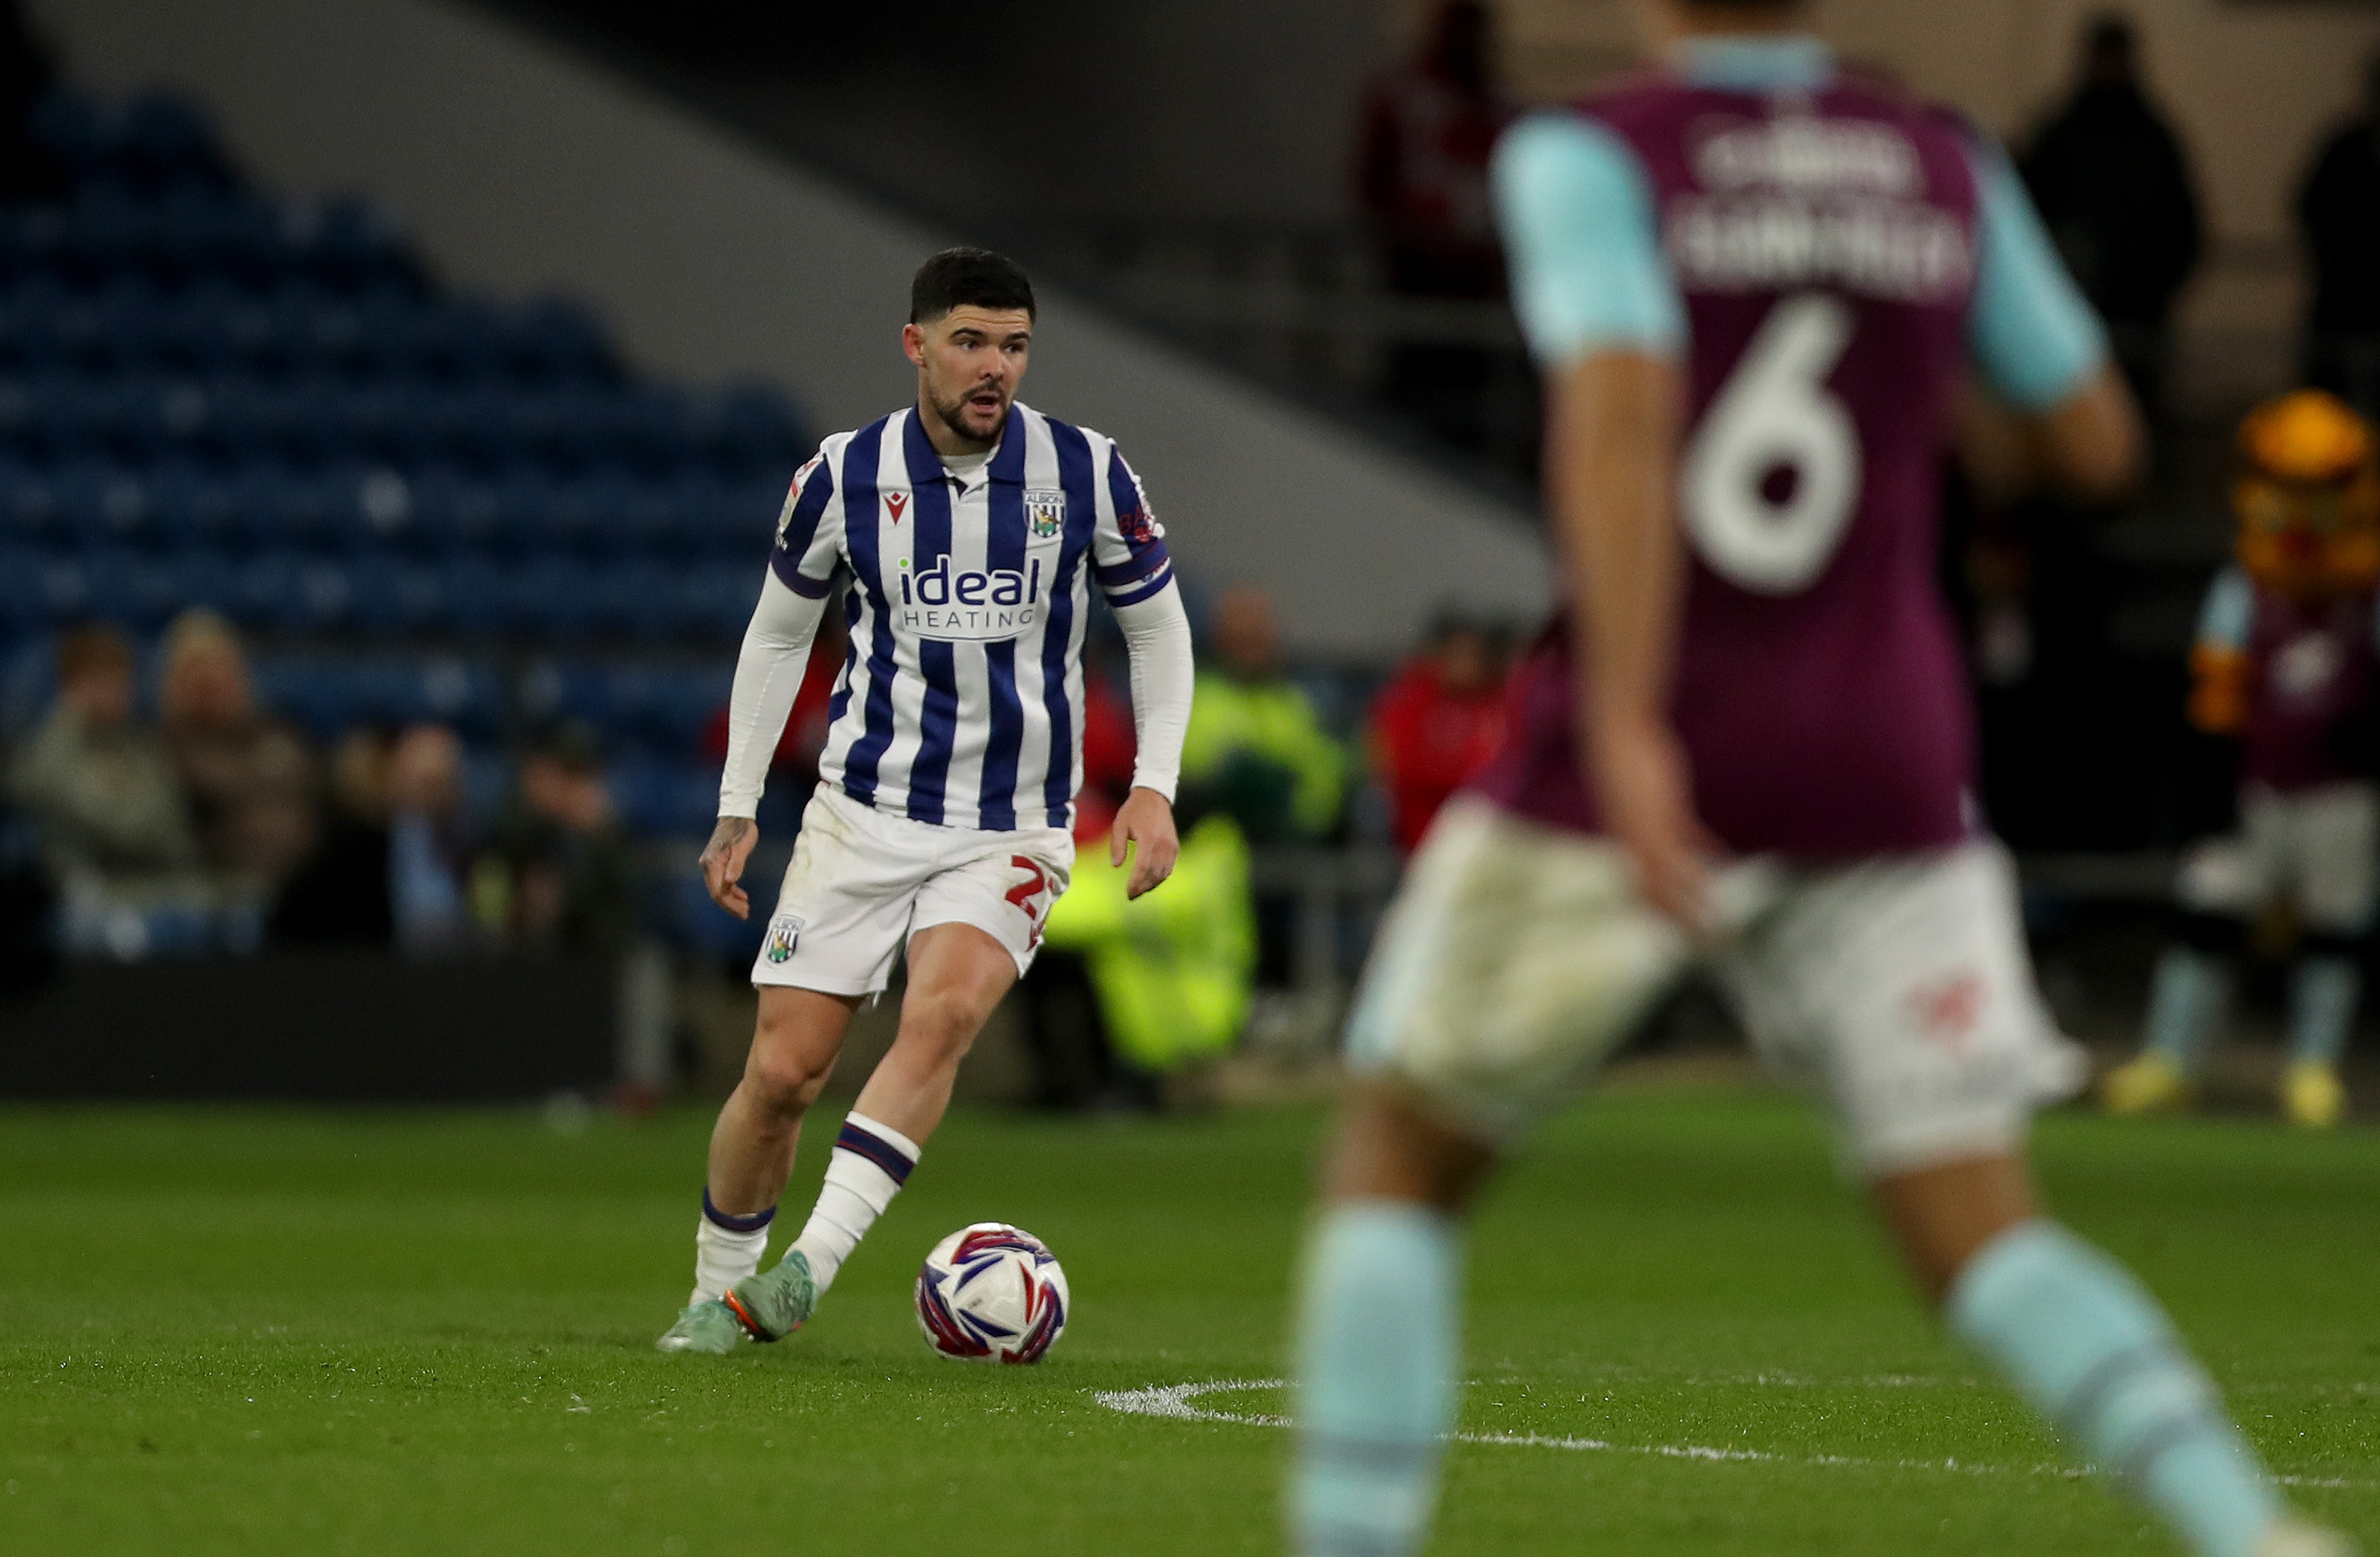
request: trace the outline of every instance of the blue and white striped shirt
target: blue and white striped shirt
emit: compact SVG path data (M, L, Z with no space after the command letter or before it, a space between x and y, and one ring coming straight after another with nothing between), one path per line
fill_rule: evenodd
M833 695L820 774L856 800L925 822L991 830L1068 825L1082 770L1083 677L1081 657L1091 582L1119 609L1155 598L1173 583L1163 533L1133 471L1110 438L1043 415L1016 402L1001 444L978 470L947 468L911 407L825 441L789 491L771 566L794 593L817 601L845 578L850 648Z

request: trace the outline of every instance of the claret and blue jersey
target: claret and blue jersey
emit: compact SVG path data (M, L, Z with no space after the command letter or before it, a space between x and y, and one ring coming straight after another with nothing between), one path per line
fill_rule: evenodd
M941 457L912 407L826 441L789 491L771 566L795 593L820 600L845 578L850 649L832 701L820 779L867 805L930 823L992 830L1068 825L1080 777L1083 691L1080 651L1093 583L1119 608L1154 598L1173 584L1162 528L1152 516L1138 480L1111 439L1015 404L1000 446L979 466Z
M2105 334L2070 283L2002 153L1955 116L1837 69L1824 44L1804 36L1736 36L1698 41L1666 68L1632 76L1565 110L1524 120L1499 147L1494 181L1519 318L1539 360L1556 370L1599 351L1631 350L1678 363L1690 412L1675 492L1691 559L1673 683L1671 713L1692 764L1697 809L1730 849L1825 858L1927 849L1953 844L1971 829L1972 726L1956 639L1935 584L1935 523L1942 457L1969 366L2018 407L2044 410L2083 388L2106 361ZM1480 785L1499 804L1558 825L1595 829L1598 812L1574 762L1568 642L1556 633L1522 671L1511 744Z

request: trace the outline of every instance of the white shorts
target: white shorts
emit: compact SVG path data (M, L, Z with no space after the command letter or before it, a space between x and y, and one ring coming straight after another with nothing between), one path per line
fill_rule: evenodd
M2186 857L2176 889L2183 906L2209 913L2252 918L2275 902L2289 899L2308 929L2340 935L2358 936L2369 927L2375 906L2375 847L2380 847L2380 787L2364 781L2350 781L2288 794L2253 783L2241 790L2241 835L2202 844Z
M1549 829L1463 796L1440 812L1384 923L1350 1025L1349 1063L1357 1072L1399 1079L1462 1131L1503 1145L1563 1101L1698 963L1733 1000L1767 1062L1819 1082L1831 1101L1852 1170L1872 1177L2016 1147L2035 1107L2078 1089L2086 1073L2080 1051L2058 1035L2034 985L2007 855L1988 841L1814 871L1755 859L1728 868L1715 886L1721 918L1735 929L1702 949L1642 901L1621 851L1607 840Z
M1063 829L976 830L936 825L879 811L825 784L813 793L751 976L754 984L792 986L841 995L868 995L885 988L895 955L913 934L936 925L961 922L979 929L1009 949L1022 977L1038 949L1048 911L1068 883L1074 855L1073 836Z

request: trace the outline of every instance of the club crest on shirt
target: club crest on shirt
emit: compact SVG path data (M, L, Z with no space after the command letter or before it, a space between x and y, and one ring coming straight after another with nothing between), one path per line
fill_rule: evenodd
M1028 489L1023 494L1025 513L1032 536L1046 539L1059 535L1064 524L1066 509L1065 494L1062 489Z
M764 955L771 964L781 965L788 961L795 954L805 921L798 915L780 914L771 921L764 945Z

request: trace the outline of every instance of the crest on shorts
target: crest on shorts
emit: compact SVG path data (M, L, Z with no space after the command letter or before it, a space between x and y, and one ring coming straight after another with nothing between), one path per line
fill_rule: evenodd
M771 964L781 965L791 959L797 946L799 934L805 922L800 917L790 914L781 914L771 920L762 954Z
M1031 533L1037 538L1047 539L1058 535L1063 527L1066 512L1066 499L1062 489L1027 489L1023 493L1025 512Z

